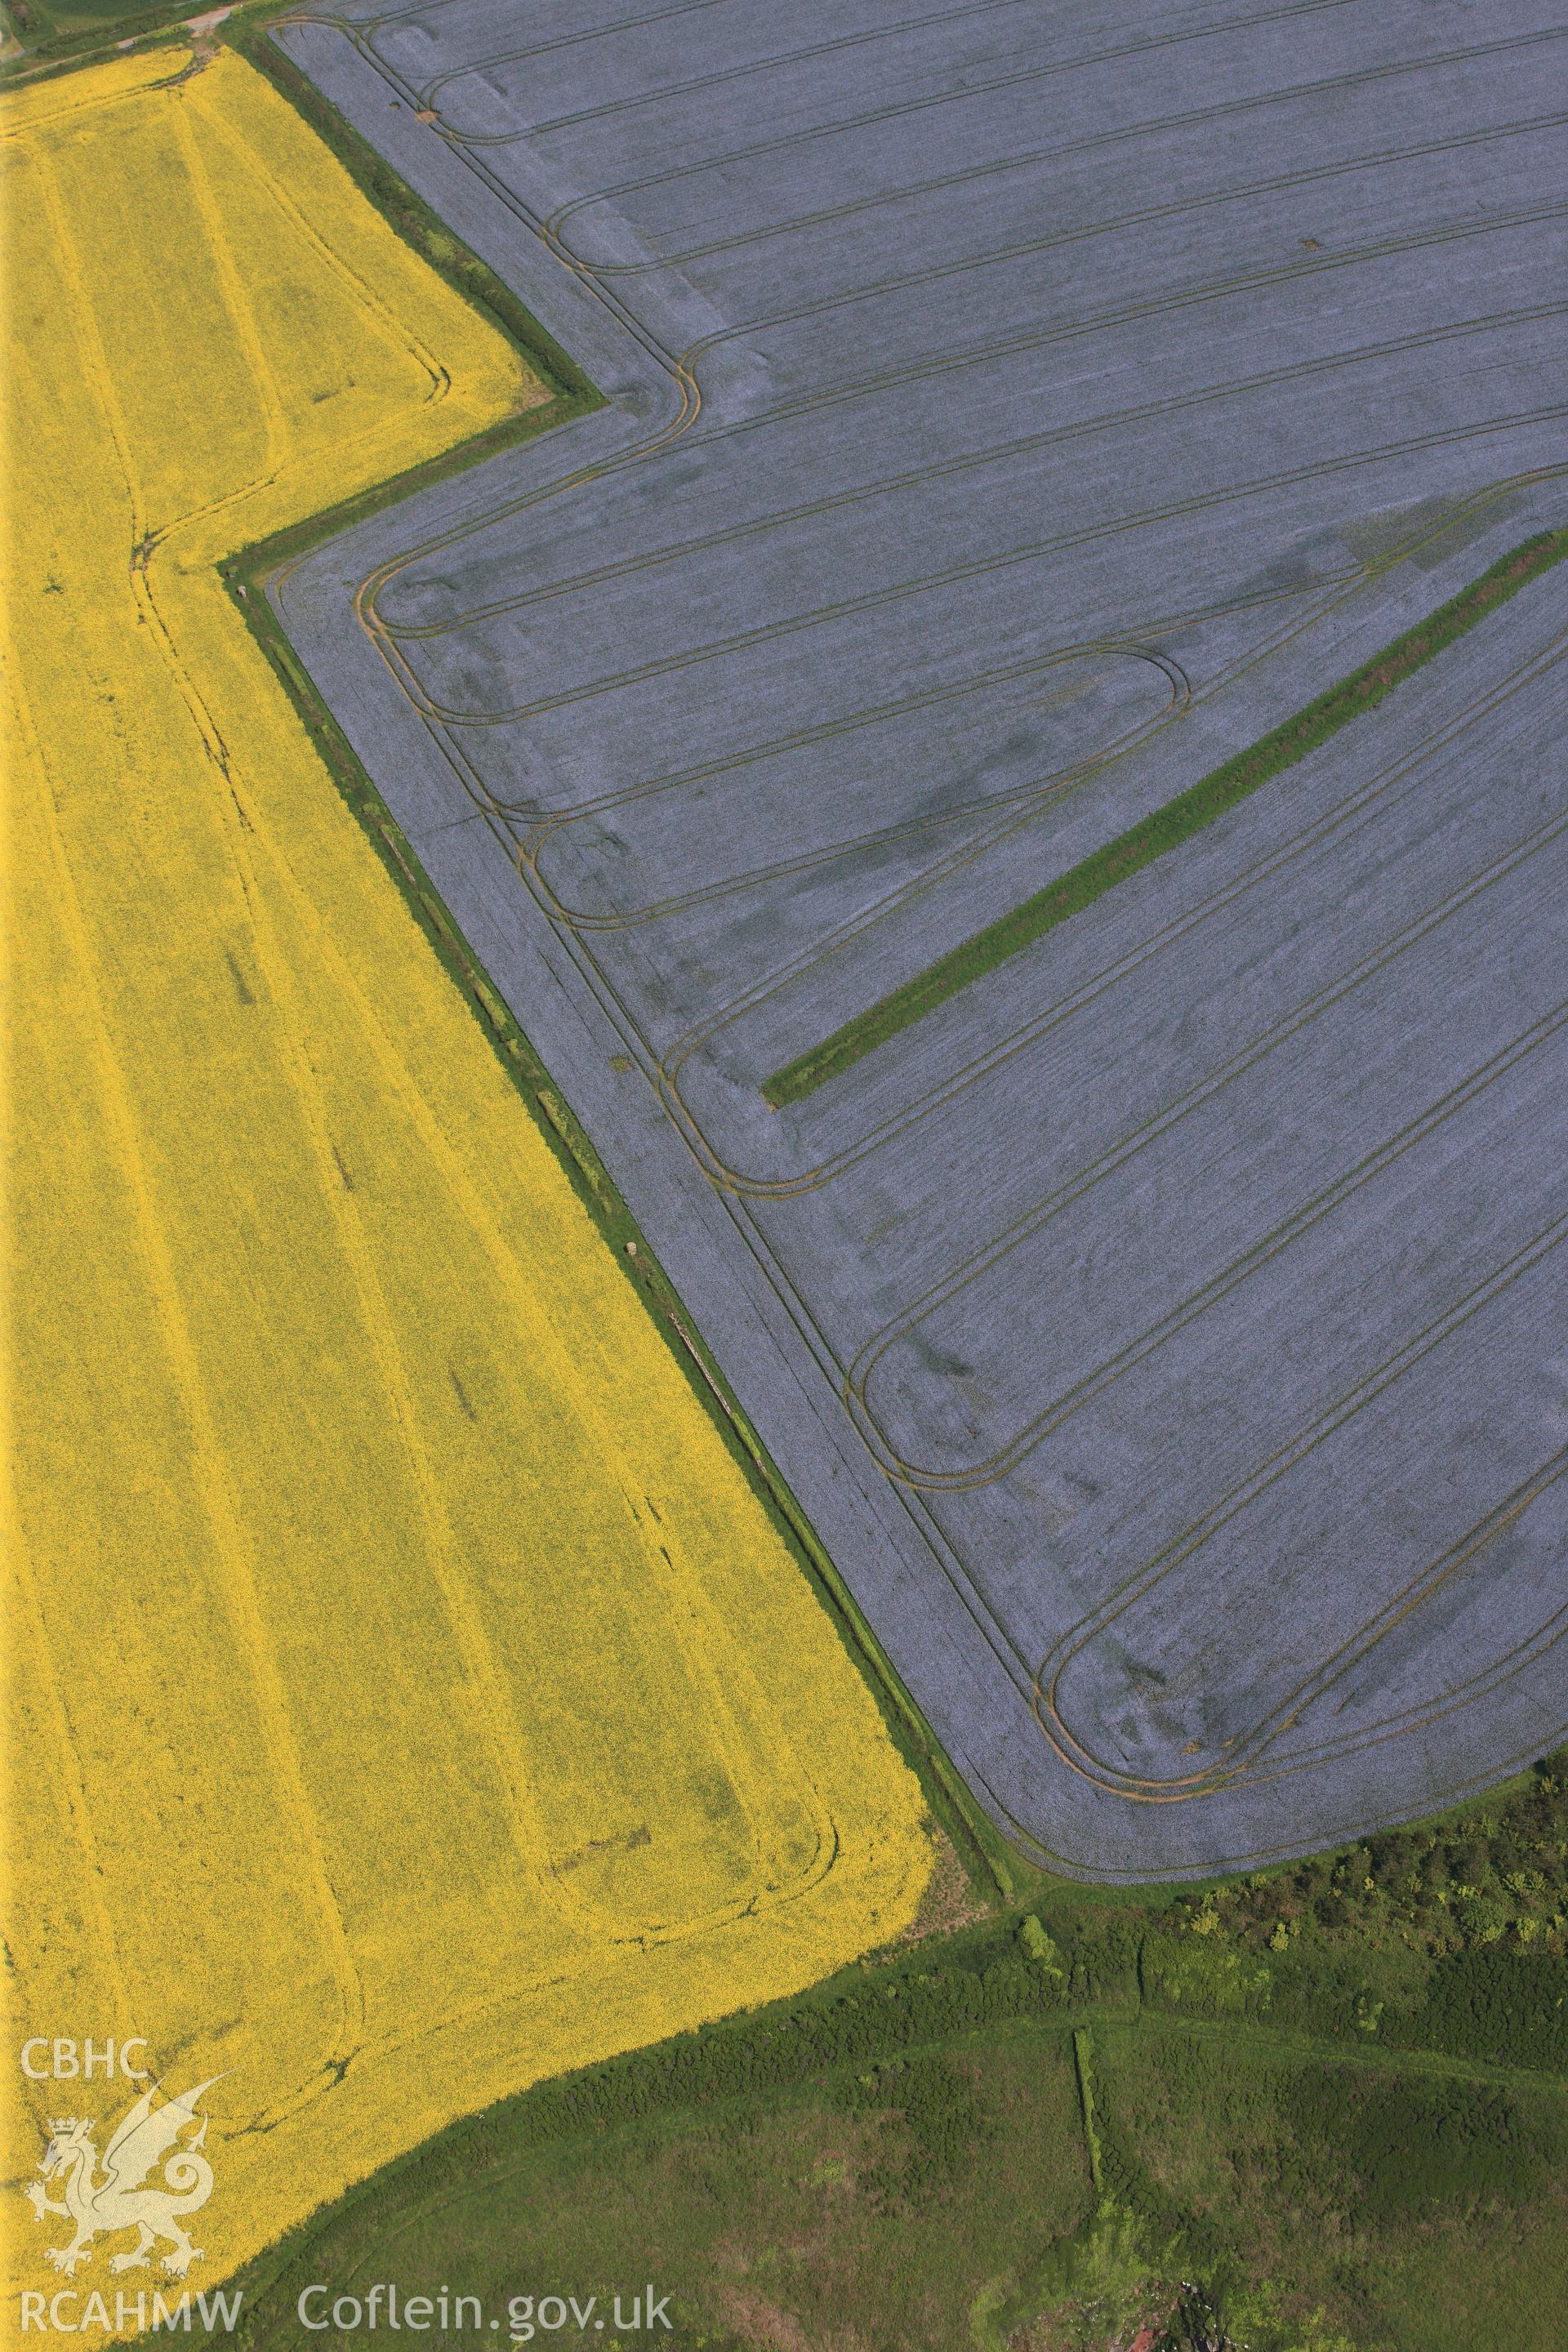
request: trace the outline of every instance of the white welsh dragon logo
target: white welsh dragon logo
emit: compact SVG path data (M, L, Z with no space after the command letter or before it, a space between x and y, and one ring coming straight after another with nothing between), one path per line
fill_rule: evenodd
M110 2258L110 2269L117 2273L147 2263L155 2242L167 2238L174 2250L162 2259L163 2271L181 2278L203 2251L193 2245L180 2218L203 2207L213 2190L213 2169L200 2150L205 2139L206 2117L184 2147L176 2145L182 2133L197 2123L196 2104L217 2077L155 2107L156 2084L139 2099L118 2125L104 2152L101 2179L91 2119L70 2117L50 2121L50 2141L38 2165L45 2180L26 2187L37 2220L53 2213L74 2221L75 2236L68 2246L46 2249L47 2260L68 2276L91 2259L91 2242L97 2235L133 2229L139 2232L136 2245ZM149 2172L168 2149L160 2186L143 2186ZM64 2177L63 2202L48 2199L44 2185Z

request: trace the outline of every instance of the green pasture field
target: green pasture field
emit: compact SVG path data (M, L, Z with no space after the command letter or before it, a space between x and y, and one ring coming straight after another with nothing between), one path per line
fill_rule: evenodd
M1568 528L1537 535L1501 559L1417 627L1406 632L1288 720L868 1008L765 1080L763 1096L775 1108L801 1100L965 987L1083 909L1110 888L1174 848L1382 700L1394 687L1480 621L1490 610L1568 554Z
M39 60L68 59L75 62L77 51L100 51L112 41L138 39L200 11L192 0L163 0L163 5L147 5L147 0L4 0L0 19L20 47L6 61L18 66Z
M1215 2336L1249 2352L1554 2352L1568 2282L1568 1750L1482 1801L1330 1855L1207 1886L1127 1895L1039 1880L1032 1904L847 1969L813 1993L544 2084L452 2128L303 2226L248 2272L239 2339L254 2352L294 2352L302 2285L355 2294L374 2281L445 2282L499 2315L518 2296L668 2294L672 2347L784 2347L786 2352L1100 2352L1149 2320L1164 2352ZM592 2337L606 2352L648 2339L608 2327ZM332 2352L359 2339L328 2329L312 2339Z
M211 13L216 0L0 0L0 23L16 44L3 58L4 79L31 81L105 59L121 48L143 48L180 41L188 24ZM239 37L244 25L277 13L275 0L233 0L220 27L208 27L208 38L216 35L233 46L243 46Z

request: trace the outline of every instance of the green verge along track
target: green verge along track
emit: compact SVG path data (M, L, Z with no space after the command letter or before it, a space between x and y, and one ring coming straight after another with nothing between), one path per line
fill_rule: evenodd
M1192 836L1383 699L1394 688L1485 617L1489 612L1568 554L1568 529L1538 534L1504 557L1419 625L1405 633L1299 712L1135 825L1130 828L776 1072L763 1085L763 1097L775 1109L800 1101L971 983L1090 905L1107 891Z

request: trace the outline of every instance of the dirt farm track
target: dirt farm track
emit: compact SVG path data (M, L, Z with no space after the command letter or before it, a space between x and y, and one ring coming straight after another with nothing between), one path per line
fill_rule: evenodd
M384 14L352 5L278 33L288 54L505 279L607 395L606 406L341 536L275 583L287 631L472 943L585 1124L834 1558L946 1747L995 1820L1058 1869L1111 1881L1179 1876L1319 1846L1482 1785L1563 1736L1568 1529L1568 818L1562 570L1543 576L1246 803L783 1110L763 1097L770 1075L1330 688L1568 509L1561 253L1568 27L1546 0L968 0L961 4L451 0Z

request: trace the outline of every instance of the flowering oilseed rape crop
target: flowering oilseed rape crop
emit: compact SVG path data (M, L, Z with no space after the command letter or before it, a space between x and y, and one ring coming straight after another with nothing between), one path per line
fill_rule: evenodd
M212 2189L196 2233L209 2285L311 2208L443 2124L537 2077L800 1986L907 1923L930 1868L919 1796L834 1632L335 792L215 572L226 553L447 448L538 394L502 340L411 255L272 89L231 53L177 80L168 50L65 77L11 102L0 144L10 242L7 857L10 995L8 1905L13 1977L5 2176L12 2293L61 2284L20 2197L50 2116L90 2111L102 2144L135 2086L18 2081L14 2053L26 2036L141 2037L171 2091L210 2077Z

